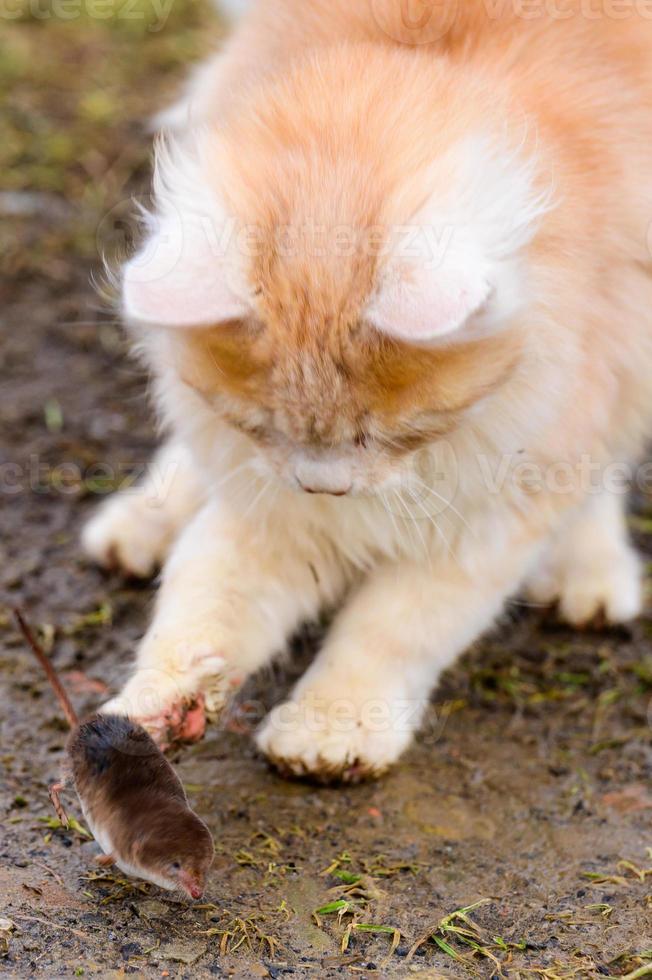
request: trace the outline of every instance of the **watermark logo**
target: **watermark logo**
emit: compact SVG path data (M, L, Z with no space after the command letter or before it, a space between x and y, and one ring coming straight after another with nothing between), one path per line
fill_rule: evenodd
M401 0L397 3L389 3L385 0L371 0L372 13L377 26L386 36L403 45L420 45L431 44L444 38L454 24L458 11L457 0Z

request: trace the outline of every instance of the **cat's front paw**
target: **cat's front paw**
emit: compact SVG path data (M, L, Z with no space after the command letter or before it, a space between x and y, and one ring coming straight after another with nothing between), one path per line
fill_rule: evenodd
M81 538L83 550L95 563L108 570L118 570L127 575L139 578L150 578L162 563L168 549L170 538L170 528L163 509L149 504L146 498L138 495L119 494L101 505L96 513L83 528Z
M602 616L609 625L625 623L637 617L642 610L643 600L642 579L639 560L632 551L623 551L618 561L597 562L582 575L572 575L567 578L559 599L559 614L564 621L578 627L596 621Z
M263 723L256 736L256 744L282 775L311 778L324 783L338 781L352 783L380 776L395 763L410 743L416 726L410 717L410 710L398 711L396 705L384 705L376 701L356 705L339 700L316 707L316 699L308 694L287 701L274 708Z
M169 700L161 706L160 710L139 714L131 708L132 700L130 696L118 695L102 706L102 714L112 714L125 715L142 726L151 736L156 744L162 751L166 751L174 745L191 743L201 740L205 734L206 724L205 702L203 694L199 693Z
M138 668L120 692L102 707L102 713L126 715L143 726L163 751L175 744L199 741L205 733L207 712L214 713L224 705L232 685L225 676L223 658L212 651L199 648L191 652L187 650L175 666L145 667Z
M629 546L623 545L616 555L610 556L597 555L591 560L584 561L573 556L553 569L544 568L527 583L526 594L531 601L547 605L557 601L559 616L564 622L578 628L589 624L603 622L613 625L627 622L637 617L642 610L643 600L642 578L639 558Z

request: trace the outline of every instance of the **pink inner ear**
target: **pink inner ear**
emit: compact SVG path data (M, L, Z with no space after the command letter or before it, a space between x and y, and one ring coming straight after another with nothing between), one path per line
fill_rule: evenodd
M135 257L124 267L122 285L123 310L127 319L166 326L189 327L210 325L238 318L246 314L248 305L233 292L226 280L226 264L223 257L213 254L198 241L185 241L180 248L174 236L161 234L152 237Z
M246 305L233 295L224 284L218 280L187 278L170 275L157 282L132 283L126 274L123 284L123 306L126 316L130 319L167 326L187 327L212 325L241 317L246 314Z
M407 340L424 341L445 336L460 328L471 315L482 305L489 295L489 284L478 275L473 281L461 283L443 268L430 273L423 269L423 274L414 281L399 278L382 287L368 308L367 315L376 328L388 335Z

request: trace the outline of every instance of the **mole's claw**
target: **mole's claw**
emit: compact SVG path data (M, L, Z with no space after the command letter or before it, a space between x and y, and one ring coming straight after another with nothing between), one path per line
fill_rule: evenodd
M68 817L60 800L60 793L64 786L64 782L59 782L52 785L49 790L49 796L58 818L62 826L67 829L69 825Z
M96 855L94 859L95 863L101 867L109 867L115 864L115 858L113 854L99 854L101 855Z

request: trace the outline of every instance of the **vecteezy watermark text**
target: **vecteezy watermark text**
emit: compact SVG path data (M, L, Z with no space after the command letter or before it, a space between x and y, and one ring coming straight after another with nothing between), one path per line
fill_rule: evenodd
M434 502L428 505L440 512L453 505L462 474L466 483L471 480L478 489L478 495L495 496L514 491L529 497L541 495L584 497L608 493L622 495L633 489L645 494L652 494L652 459L636 465L621 461L600 462L587 453L575 459L540 462L515 453L492 456L481 454L458 459L453 446L447 443L447 455L439 457L439 470L430 473L425 485L426 497L439 485L446 495L432 492ZM139 465L98 461L85 466L76 460L60 460L54 463L33 453L23 461L0 462L0 496L13 497L23 494L75 496L88 494L102 496L116 491L144 496L151 507L165 506L178 472L178 463ZM398 490L411 489L418 494L425 481L418 479L408 464L403 471L404 483L399 483Z
M473 11L479 15L482 11L488 22L497 21L511 14L516 20L529 21L566 21L573 19L592 21L602 20L621 21L637 17L642 20L652 20L652 0L512 0L507 6L500 0L485 0ZM379 30L394 41L408 46L431 44L442 40L452 30L467 0L399 0L394 4L389 4L382 0L370 0L372 14Z
M148 503L154 507L163 505L168 497L178 469L176 463L165 466L134 466L130 464L116 464L98 461L85 466L74 460L61 460L53 464L44 460L37 454L31 454L25 462L9 461L0 463L0 495L11 497L23 494L77 496L84 494L104 495L117 491L136 494L146 493ZM147 486L145 491L140 482L147 472Z
M30 19L40 21L55 20L65 22L71 22L85 18L98 21L120 21L144 25L149 32L156 33L164 28L174 4L174 0L108 0L0 0L0 20L12 21Z

